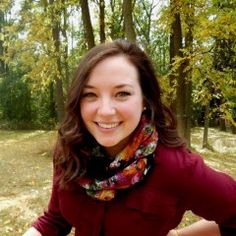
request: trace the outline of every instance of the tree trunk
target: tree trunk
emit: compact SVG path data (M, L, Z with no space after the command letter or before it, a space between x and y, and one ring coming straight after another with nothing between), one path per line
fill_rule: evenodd
M192 146L191 145L191 128L192 124L191 120L192 110L192 82L189 77L189 81L186 83L185 88L186 86L185 103L185 116L186 114L185 122L184 137L186 141L188 147ZM191 75L187 76L190 77Z
M189 62L189 58L187 54L186 56L185 62L185 68L190 68L185 70L184 75L185 73L185 107L186 121L184 133L184 136L188 146L189 148L191 145L191 126L192 106L192 69ZM194 7L194 5L189 2L187 6L186 20L187 30L185 41L185 48L190 55L192 55L193 51L193 32L192 34L193 29Z
M99 3L99 7L100 11L99 16L100 32L100 41L101 43L105 42L105 2L104 0L100 0Z
M183 55L182 51L183 47L182 42L183 40L179 5L177 0L171 0L171 8L173 19L171 26L170 45L170 63L173 64L176 56L183 59L182 60L174 72L173 71L170 77L170 82L173 87L177 81L176 92L176 97L171 106L177 117L178 130L179 134L186 142L187 146L191 147L190 146L191 132L191 98L192 90L191 73L191 69L187 70L185 69L189 67L189 60L183 57L188 55ZM189 5L188 8L190 14L186 15L188 30L185 40L185 47L191 54L192 50L192 46L193 38L192 29L193 25L188 22L192 22L193 14L193 8L192 10Z
M172 73L170 82L173 86L176 82L174 81L177 81L176 93L176 99L173 101L171 106L174 111L175 112L177 117L178 129L179 134L182 138L186 138L185 137L186 115L185 112L185 85L184 78L183 73L184 75L183 69L184 71L183 63L181 63L178 67L176 73ZM183 48L182 43L182 32L180 14L178 8L177 10L177 5L176 0L171 0L171 9L173 17L173 20L171 25L170 46L170 63L172 64L174 61L176 56L183 57L181 50Z
M231 130L232 134L236 134L236 126L233 124L231 124Z
M1 58L3 55L4 57L4 39L3 41L0 37L0 74L1 75L5 74L5 64L4 59ZM5 21L4 16L4 12L0 10L0 34L4 35L3 29L4 27Z
M208 136L209 122L209 117L210 107L210 103L208 102L205 106L204 122L204 128L203 139L203 143L202 147L205 148L212 150L212 149L209 144L208 140Z
M64 45L63 61L65 72L65 83L66 91L68 91L69 83L69 73L68 56L68 38L67 34L68 24L68 16L67 9L65 5L65 0L62 0L63 6L63 23L62 32L64 43L65 47Z
M136 40L136 36L134 26L132 14L133 11L132 0L129 1L123 0L122 11L123 11L124 21L124 25L125 37L131 42L135 42Z
M60 54L60 47L59 30L59 26L57 23L54 28L53 26L52 33L53 31L53 36L55 51L57 54L56 62L57 68L57 72L55 75L55 96L56 108L58 120L60 123L63 119L65 114L64 103L63 85L62 80L62 72Z
M56 69L54 77L55 85L55 100L57 116L59 123L63 120L65 114L64 99L63 89L62 76L61 54L60 51L60 17L61 13L57 10L56 10L51 13L52 21L52 36L54 44L54 49L53 53L56 59ZM49 1L50 5L56 4L55 0L51 0Z
M219 122L220 127L219 125L220 128L220 131L226 131L226 127L225 118L220 117Z
M55 92L53 81L51 81L49 85L49 110L50 117L51 117L56 119L57 117L57 113L55 109L56 108L55 99L55 94L54 90Z
M84 29L86 42L87 42L88 49L90 49L94 47L95 45L93 30L90 17L89 9L88 5L88 1L86 0L80 0L80 4L82 13L82 18Z
M120 14L121 11L122 13L122 8L123 4L122 1L112 0L110 0L109 3L110 3L109 6L111 11L110 15L111 15L108 23L109 27L109 37L113 40L117 39L118 38L125 38L124 31L124 25L122 25L123 19L123 14Z

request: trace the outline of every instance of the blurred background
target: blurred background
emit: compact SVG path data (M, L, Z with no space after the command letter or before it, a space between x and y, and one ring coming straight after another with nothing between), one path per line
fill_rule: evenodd
M163 100L177 115L179 133L193 150L202 153L208 163L215 168L222 170L236 177L236 20L236 1L230 0L124 0L1 0L0 5L0 187L0 235L20 235L46 206L50 194L51 174L51 153L56 137L56 129L65 116L65 104L68 90L78 63L87 50L98 44L120 38L135 42L148 54L152 61L163 90ZM195 220L196 216L187 214L182 224L187 224Z

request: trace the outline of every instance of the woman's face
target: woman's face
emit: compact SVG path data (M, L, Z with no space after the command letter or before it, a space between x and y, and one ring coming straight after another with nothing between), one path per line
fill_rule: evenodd
M96 65L94 69L92 70L87 83L83 90L80 105L82 119L87 129L100 145L104 147L108 154L112 157L121 151L127 144L131 135L139 123L143 109L143 99L141 87L139 83L137 68L123 56L119 55L120 56L113 56L105 59Z

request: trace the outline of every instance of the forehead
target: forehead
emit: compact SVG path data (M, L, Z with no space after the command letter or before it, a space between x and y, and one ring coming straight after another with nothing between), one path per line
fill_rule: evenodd
M115 82L119 83L123 82L127 82L131 83L138 82L138 71L134 64L129 61L125 56L121 55L116 55L118 56L113 56L106 58L101 61L92 69L90 73L86 84L97 83L101 81L108 83L109 82Z

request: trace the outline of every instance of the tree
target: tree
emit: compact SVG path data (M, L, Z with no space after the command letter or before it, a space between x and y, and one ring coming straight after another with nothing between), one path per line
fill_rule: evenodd
M227 74L229 75L225 78L225 82L232 85L230 89L222 89L220 103L219 105L224 105L228 100L235 101L236 97L235 95L236 89L235 83L236 79L235 80L236 72L236 46L235 31L236 27L231 25L234 18L231 16L236 14L235 9L236 3L229 1L221 1L215 0L213 6L218 8L221 13L216 18L217 21L225 20L225 18L229 19L228 22L229 26L232 26L225 32L220 34L218 33L214 35L213 61L213 66L215 70L222 74ZM236 126L235 122L236 118L234 111L236 106L236 102L230 102L227 107L231 110L231 114L226 117L224 109L219 114L219 122L221 131L226 131L226 120L229 119L232 127L232 132L235 132ZM234 88L234 91L231 89ZM230 91L230 93L227 92Z
M102 43L104 43L106 38L105 33L105 1L103 0L99 0L99 23L100 41Z
M0 6L0 81L2 104L0 101L1 114L7 110L7 104L2 100L11 101L12 94L17 93L19 98L27 102L32 124L43 125L47 123L54 124L56 119L61 120L63 116L64 105L63 104L73 72L77 66L81 57L87 50L95 45L96 40L102 42L119 38L126 38L131 41L136 41L147 53L153 61L158 73L163 92L164 103L171 104L176 111L181 135L189 142L191 110L193 109L193 123L204 119L204 109L209 101L209 116L205 116L209 121L209 126L216 123L213 119L217 120L219 116L223 117L228 128L230 124L234 127L236 117L235 88L235 41L236 23L235 4L231 1L209 0L183 1L172 0L170 6L166 6L167 2L140 0L131 1L117 0L106 0L80 1L80 8L77 1L71 0L43 0L37 1L21 0L19 13L10 14L12 0L6 0ZM216 98L211 94L217 91ZM9 102L15 112L14 104ZM25 98L21 92L28 94ZM213 105L217 99L218 106ZM90 12L93 20L91 24ZM11 84L11 91L7 84Z
M185 15L185 21L186 25L185 30L186 31L185 36L185 40L184 55L185 59L184 72L183 77L184 75L184 90L185 94L184 103L185 104L184 109L184 114L186 115L186 119L184 121L184 132L183 137L184 137L189 147L191 144L191 129L192 123L191 125L192 107L192 66L190 60L193 54L193 39L194 17L194 1L189 0L184 4L186 4L184 9L186 10Z
M4 52L4 45L3 47L4 39L3 41L4 35L3 29L4 27L4 13L1 9L0 12L0 75L3 75L5 71L5 64L3 58L2 59Z
M67 90L68 90L69 84L69 69L68 58L69 50L68 33L68 27L69 29L68 23L68 19L67 4L67 0L62 0L62 24L61 31L63 36L64 42L63 40L64 48L63 57L63 61L65 73L64 78L66 89Z
M131 42L135 42L136 40L136 36L134 26L132 12L133 14L133 10L132 1L127 1L123 0L122 11L124 18L124 25L125 37Z
M55 60L56 70L54 74L55 88L55 102L58 120L60 123L63 119L65 114L64 101L63 87L62 80L62 70L61 57L60 53L61 53L60 47L61 43L60 38L61 24L60 26L61 18L61 12L59 7L59 10L54 0L49 0L49 5L48 5L51 18L52 33L53 45L54 47L52 53L54 54Z
M171 27L170 36L170 63L171 67L170 76L170 83L177 89L171 93L176 94L171 106L177 115L178 131L181 137L184 138L188 146L190 146L191 123L192 89L192 63L190 60L193 56L193 36L194 14L194 5L192 1L180 1L172 0L170 3L170 8L171 22L170 29Z
M15 63L16 60L15 55L15 51L11 47L11 42L15 43L18 37L15 32L11 32L10 28L13 27L13 22L14 22L11 18L11 13L12 5L10 1L6 1L0 10L0 95L1 119L6 120L10 120L15 123L17 122L20 123L22 128L29 128L26 124L30 124L32 118L31 101L31 97L29 85L20 77L26 72L21 66L19 62L17 67Z
M139 38L140 37L142 42L145 46L145 49L148 50L148 49L151 45L150 46L151 41L152 33L153 24L152 26L153 21L152 18L154 14L155 4L154 6L154 1L150 2L150 1L137 0L136 2L135 0L135 4L133 12L134 19L134 23L136 27L136 31Z
M195 22L195 42L194 57L191 58L194 62L193 79L195 107L200 103L204 108L208 102L209 104L209 113L208 117L204 117L204 120L209 119L209 126L219 124L226 129L226 124L229 128L230 124L233 132L235 125L235 96L236 92L235 83L235 62L236 58L235 49L235 34L236 30L235 17L235 3L231 1L216 1L210 2L205 0L207 7L202 9L201 5L197 10L199 16ZM203 87L199 88L198 84L203 84ZM197 72L201 70L201 74ZM209 81L206 84L205 80ZM206 89L203 89L205 85Z
M107 28L107 37L109 37L113 40L117 39L118 38L123 38L125 37L124 32L122 25L122 22L124 18L123 14L121 14L122 10L122 1L120 0L110 0L109 3L108 7L106 8L107 10L106 15L107 13L107 24L106 22Z
M174 85L176 82L176 98L173 104L172 103L172 108L176 113L177 117L178 129L179 133L182 138L185 138L185 134L186 120L187 116L185 108L185 96L186 92L184 72L184 65L183 61L180 61L178 65L177 63L177 68L173 68L176 70L172 73L170 78L171 80L170 82ZM182 41L183 41L181 21L180 12L180 7L179 3L175 0L170 0L171 13L173 16L171 27L170 42L170 63L173 67L173 65L176 61L177 57L182 58L183 58L183 54L182 50L183 48Z
M95 42L94 37L93 30L90 17L88 2L87 0L80 0L80 4L82 13L82 17L84 29L85 37L87 44L89 50L95 46Z
M5 28L8 24L7 20L6 19L6 13L9 9L11 6L9 1L8 5L6 1L6 5L2 7L2 10L0 7L0 78L6 74L8 70L8 66L5 62L4 57L4 55L7 49L6 45L4 45L4 41L5 41L7 36L5 34Z

